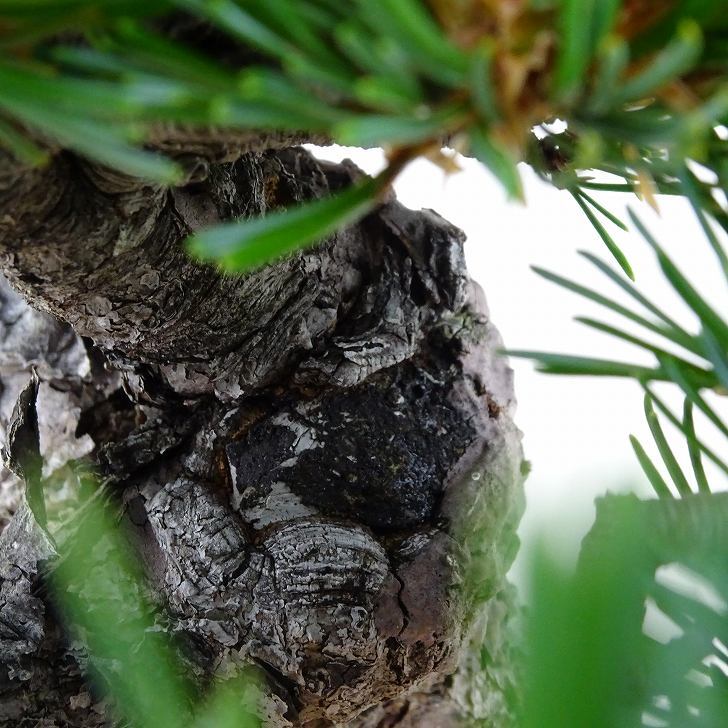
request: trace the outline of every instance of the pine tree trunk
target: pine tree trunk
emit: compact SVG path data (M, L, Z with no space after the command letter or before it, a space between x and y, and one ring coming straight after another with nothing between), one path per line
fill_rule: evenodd
M181 243L190 232L220 220L252 215L329 194L362 174L353 165L318 162L291 136L207 136L174 128L159 130L158 145L185 162L188 182L174 189L139 183L58 150L44 169L27 169L8 157L0 157L0 259L5 276L0 313L1 414L4 427L34 365L40 378L37 406L50 532L58 543L79 494L75 463L91 461L135 533L162 624L182 643L188 669L201 683L252 663L266 675L266 694L260 709L269 725L434 726L507 724L515 675L505 631L513 606L505 574L516 552L522 493L520 438L512 422L513 397L510 372L496 353L500 343L478 286L468 279L463 258L463 235L432 211L411 212L391 198L367 218L317 246L239 278L189 260ZM0 536L0 725L97 726L114 721L106 703L99 701L82 676L91 656L66 638L41 576L53 567L55 548L23 501L18 478L5 470L0 504L11 518Z

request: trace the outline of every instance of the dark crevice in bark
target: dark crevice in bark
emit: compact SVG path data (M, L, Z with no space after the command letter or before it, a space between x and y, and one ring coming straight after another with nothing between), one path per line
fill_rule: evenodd
M278 697L286 704L287 708L283 716L284 719L294 724L299 720L299 713L300 703L296 698L297 688L295 682L284 675L273 666L260 659L255 659L254 663L262 670L267 682L275 692Z

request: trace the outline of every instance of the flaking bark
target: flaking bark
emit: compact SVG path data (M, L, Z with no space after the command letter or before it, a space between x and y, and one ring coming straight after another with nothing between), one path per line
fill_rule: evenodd
M512 422L513 386L481 293L466 274L461 233L432 211L410 212L392 198L371 215L315 247L245 276L229 276L186 257L181 242L191 231L221 220L251 215L329 194L362 174L352 165L318 162L291 137L245 137L245 142L185 137L176 129L177 149L193 172L185 185L170 190L123 177L59 150L47 168L31 170L0 158L0 259L4 273L31 308L3 283L0 322L3 389L0 410L5 426L32 364L41 376L38 413L51 538L61 539L80 484L72 464L93 461L125 520L132 523L163 627L183 639L187 669L202 682L245 664L258 665L268 678L261 710L270 725L443 726L475 723L507 725L514 677L506 634L512 599L504 576L517 550L516 528L522 507L520 437ZM7 511L18 509L0 538L0 722L92 726L113 722L113 714L87 687L82 673L92 656L67 639L42 587L41 568L53 569L54 548L25 505L14 506L21 488L6 472L3 488Z

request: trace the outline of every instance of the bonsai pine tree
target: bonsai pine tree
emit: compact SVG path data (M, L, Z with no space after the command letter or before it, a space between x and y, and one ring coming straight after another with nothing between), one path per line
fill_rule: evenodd
M2 383L0 413L5 432L2 496L7 522L0 536L0 721L20 725L150 725L399 726L512 725L520 713L521 675L509 624L518 611L505 575L517 552L525 469L513 413L512 379L482 292L465 270L462 233L433 211L410 211L395 200L390 184L407 163L422 155L449 169L456 150L482 160L514 198L521 196L519 161L572 196L622 271L597 263L635 297L629 262L608 232L625 224L592 196L592 190L632 192L650 204L662 193L689 198L724 268L728 268L714 225L728 232L728 217L717 191L725 189L728 24L719 2L426 0L0 0L0 222ZM704 305L653 241L666 273L705 323L699 338L661 316L646 327L707 360L704 368L654 348L658 368L536 354L547 369L675 381L697 406L701 390L725 386L727 332L720 316ZM371 179L351 163L326 163L300 145L331 142L387 148L386 170ZM682 421L702 492L701 453L689 403ZM690 496L665 445L649 398L647 412L679 494ZM638 444L637 451L662 497L670 490ZM598 525L592 544L611 531Z

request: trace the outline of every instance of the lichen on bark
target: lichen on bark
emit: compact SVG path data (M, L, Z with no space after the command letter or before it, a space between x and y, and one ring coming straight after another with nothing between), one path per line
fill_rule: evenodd
M201 683L250 663L266 675L265 718L270 725L355 726L507 724L514 671L505 634L513 602L505 576L517 548L515 532L522 508L521 456L510 372L497 353L500 343L478 286L466 275L463 234L432 211L411 212L391 197L366 218L305 251L239 277L189 259L181 243L189 232L220 220L253 215L332 193L363 174L352 164L322 163L298 145L299 137L240 135L232 140L177 133L178 147L194 174L179 188L167 189L123 177L59 149L47 167L33 170L0 156L0 263L10 285L1 284L0 417L5 428L32 365L41 377L38 412L51 537L62 540L81 486L73 465L92 463L134 535L164 627L185 643L188 669ZM56 552L28 507L20 504L0 539L0 722L53 719L58 725L91 726L113 722L113 712L86 686L83 670L94 657L69 640L42 584ZM5 513L10 514L21 490L7 471L2 482Z

